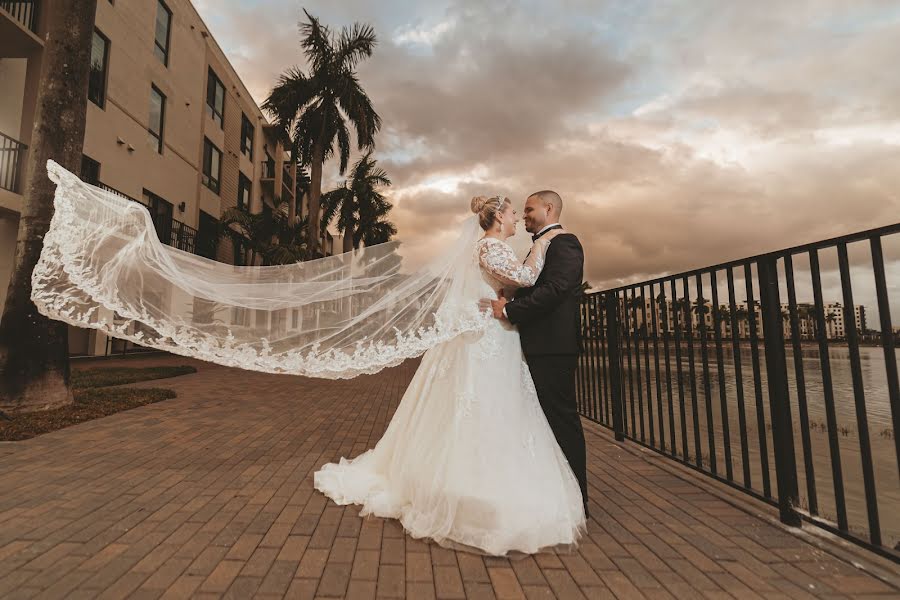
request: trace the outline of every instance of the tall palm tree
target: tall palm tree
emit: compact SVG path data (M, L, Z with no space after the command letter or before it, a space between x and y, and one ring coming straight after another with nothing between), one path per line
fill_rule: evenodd
M384 241L389 241L391 235L397 234L393 225L382 220L393 207L380 192L379 188L392 185L384 169L379 168L369 151L353 167L351 177L339 187L323 195L322 200L322 224L323 229L337 215L337 228L343 235L343 252L349 252L359 247L364 240L367 245L372 245L370 240L383 238L385 233L389 233ZM370 229L372 234L366 235Z
M23 204L19 224L14 264L0 326L0 410L36 411L59 407L71 403L73 398L69 385L68 331L66 323L51 320L39 313L31 299L31 276L40 255L53 213L54 186L46 174L46 161L51 158L69 170L77 173L81 162L85 126L92 36L96 11L96 0L60 0L49 13L49 22L30 151L28 155Z
M333 35L328 27L304 10L308 21L301 24L302 46L310 67L306 74L297 66L283 73L262 107L274 116L275 123L291 140L292 156L299 157L302 165L310 168L309 219L309 248L312 258L319 255L318 245L320 236L320 204L322 192L322 172L325 161L336 153L340 161L339 173L343 174L346 170L351 149L348 122L354 127L359 150L374 148L374 137L381 126L381 119L358 81L356 70L358 63L371 55L376 44L374 29L368 25L355 24L350 28L343 28L339 35Z

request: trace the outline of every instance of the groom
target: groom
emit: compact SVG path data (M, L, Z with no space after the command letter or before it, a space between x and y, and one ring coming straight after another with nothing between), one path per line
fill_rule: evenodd
M580 344L579 338L580 326L579 307L584 261L582 246L574 233L559 233L552 241L546 253L544 268L533 287L519 289L512 300L501 298L491 301L494 316L518 326L524 354L533 378L540 403L558 442L578 481L587 515L586 451L584 436L575 398L577 358ZM551 230L562 228L558 221L563 207L562 198L555 192L546 190L533 193L526 201L523 216L527 230L535 241Z

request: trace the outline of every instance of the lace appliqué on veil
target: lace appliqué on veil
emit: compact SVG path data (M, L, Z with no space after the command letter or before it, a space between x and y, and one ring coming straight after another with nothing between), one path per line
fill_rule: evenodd
M227 335L212 335L178 322L157 320L144 309L138 315L133 307L126 306L102 282L102 274L79 253L82 233L77 226L76 205L91 201L79 186L85 184L57 165L47 166L52 179L57 182L54 214L39 261L32 273L32 300L42 314L78 327L97 329L148 347L225 365L272 373L284 373L333 379L351 378L363 374L371 374L421 355L431 348L465 333L483 331L492 320L488 313L479 312L475 303L470 306L443 305L434 315L433 325L405 333L395 329L396 335L391 342L358 342L352 353L336 349L322 351L317 343L306 352L300 350L273 352L269 341L263 337L258 343L237 343L229 329ZM97 302L121 316L124 322L120 323L97 317ZM53 288L61 281L69 281L72 285L65 295ZM134 204L134 210L145 211L144 207Z

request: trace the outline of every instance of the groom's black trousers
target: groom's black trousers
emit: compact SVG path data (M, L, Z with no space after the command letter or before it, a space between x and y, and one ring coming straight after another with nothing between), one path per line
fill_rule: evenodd
M576 379L577 355L525 355L532 376L540 403L558 443L567 459L581 489L583 501L587 505L586 451L584 435L576 401Z

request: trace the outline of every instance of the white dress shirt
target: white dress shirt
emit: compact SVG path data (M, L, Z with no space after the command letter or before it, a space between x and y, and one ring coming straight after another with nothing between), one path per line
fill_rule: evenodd
M560 226L560 223L554 223L546 226L540 230L537 234L539 236L549 229L558 226Z

